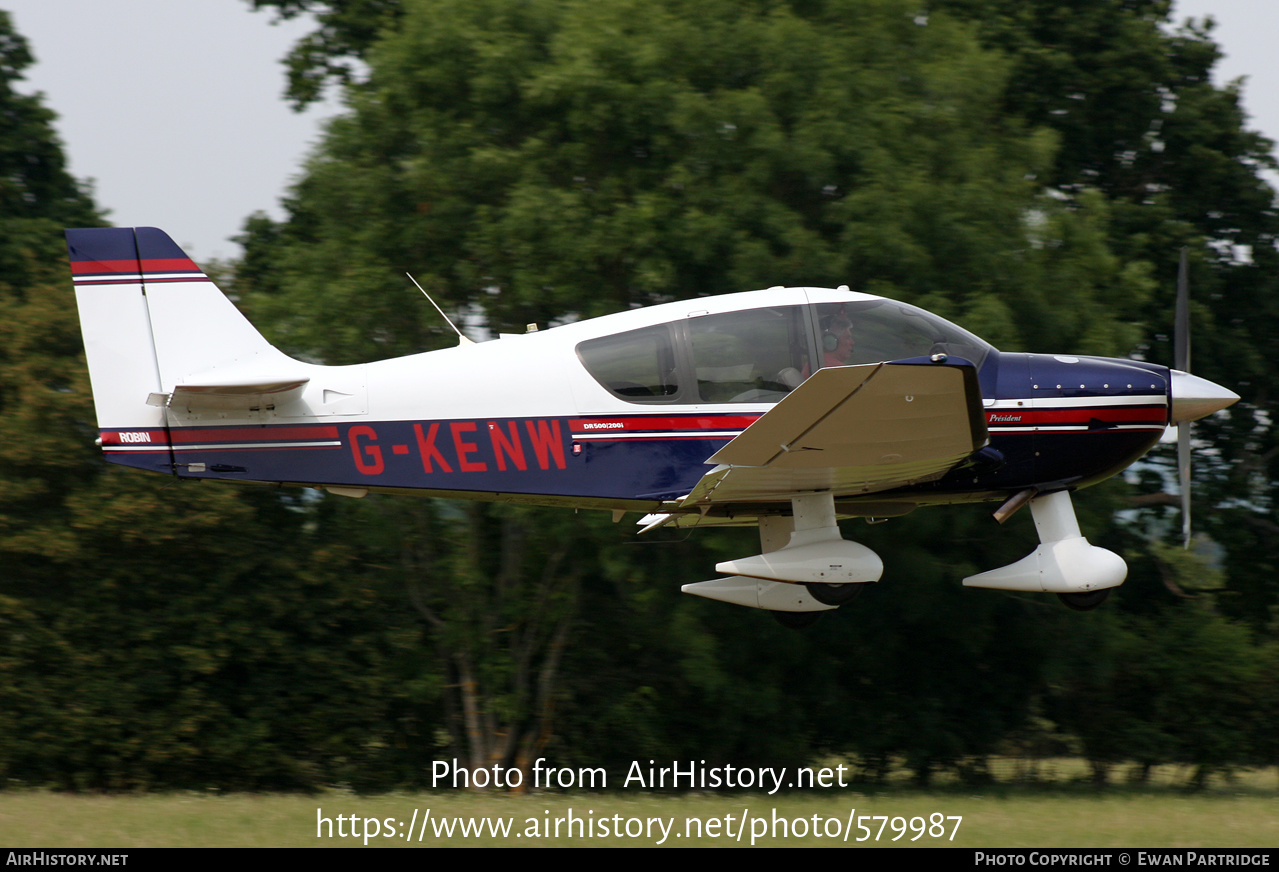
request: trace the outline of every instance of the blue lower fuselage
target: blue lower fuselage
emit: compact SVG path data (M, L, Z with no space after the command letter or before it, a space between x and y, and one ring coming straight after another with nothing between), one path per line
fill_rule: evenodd
M249 425L103 430L103 448L110 461L184 477L390 491L419 491L430 494L605 508L653 508L662 501L683 498L709 470L706 460L766 411L651 406L620 414L448 420L268 423ZM1116 474L1152 448L1169 422L1169 370L1155 365L1111 359L992 352L979 371L989 445L938 479L840 501L841 511L856 513L858 503L903 505L991 500L1031 487L1044 491L1087 486Z

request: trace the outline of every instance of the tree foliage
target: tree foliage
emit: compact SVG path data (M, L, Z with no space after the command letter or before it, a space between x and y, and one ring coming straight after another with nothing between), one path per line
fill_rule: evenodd
M279 20L289 20L303 14L312 16L318 25L316 30L299 41L286 58L287 78L287 98L299 110L320 99L328 84L349 84L354 80L359 59L375 44L384 27L393 27L400 13L400 0L248 0L256 11L273 6Z
M424 308L407 318L401 270L409 269L453 309L500 329L769 284L840 284L917 302L964 323L1004 347L1167 357L1173 262L1181 245L1194 249L1199 372L1233 385L1242 358L1272 341L1264 304L1240 304L1264 286L1274 249L1273 195L1258 173L1273 164L1269 142L1246 129L1235 87L1215 88L1209 76L1219 54L1205 23L1172 27L1167 2L1014 3L1001 0L938 0L924 9L888 0L804 3L599 2L395 3L377 39L362 46L330 29L329 58L358 57L366 74L346 87L351 113L335 122L288 203L291 218L279 226L259 217L247 227L250 303L289 347L336 363L432 347L445 335ZM608 672L630 690L588 704L581 689L566 706L597 724L640 722L653 730L646 742L673 747L687 690L719 701L714 710L758 719L771 680L842 701L826 708L792 694L784 706L813 744L859 751L867 760L906 756L919 775L981 755L1027 724L1061 655L1047 645L1076 620L1006 600L950 597L958 565L978 569L1015 559L1018 545L925 534L927 522L911 517L886 537L856 534L882 552L904 591L833 634L835 659L868 664L855 682L797 676L747 663L723 640L733 619L692 603L651 618L683 628L675 647L658 632L644 646L688 667L658 679L632 651L624 669L569 653L570 674ZM1266 387L1244 383L1245 405L1200 430L1222 448L1200 465L1201 491L1220 507L1207 524L1223 541L1240 540L1241 564L1264 565L1271 485L1254 452L1270 435ZM1119 505L1114 491L1082 500L1096 542L1114 541L1133 561L1133 594L1120 602L1138 628L1181 603L1156 550L1107 518ZM586 571L578 639L614 622L646 623L632 588L602 583L600 565ZM1241 565L1219 590L1244 593L1228 607L1266 625L1271 587ZM719 694L749 686L751 716ZM1247 469L1250 499L1223 507ZM610 753L566 724L574 747ZM731 727L721 723L722 745L744 754ZM796 658L826 658L798 640ZM647 558L618 564L637 578ZM954 601L936 621L937 598Z
M415 705L388 690L396 679L396 652L421 647L382 590L348 576L351 552L325 523L331 509L262 492L183 486L107 466L94 446L96 429L61 229L101 223L90 198L66 172L50 114L37 98L13 90L31 56L6 14L0 13L0 438L6 447L0 457L0 783L122 790L156 787L309 789L339 781L357 785L411 779L420 769L405 762L430 757L429 699ZM398 744L411 750L391 764L384 748Z
M1236 390L1244 400L1226 412L1195 426L1200 440L1196 459L1197 525L1226 546L1229 569L1222 607L1262 628L1272 624L1279 595L1272 566L1274 533L1279 530L1273 497L1279 471L1270 360L1279 352L1279 311L1275 306L1279 227L1273 192L1262 172L1276 169L1274 144L1248 127L1241 103L1241 83L1213 86L1211 73L1222 52L1211 39L1212 21L1188 21L1174 27L1168 0L1075 3L941 0L933 5L974 22L982 43L1008 57L1013 68L1003 97L1007 109L1036 127L1054 131L1061 142L1045 182L1073 198L1085 191L1101 192L1109 205L1108 248L1134 268L1144 268L1155 281L1137 314L1144 333L1133 350L1158 363L1173 363L1171 319L1178 248L1188 246L1192 252L1193 371Z

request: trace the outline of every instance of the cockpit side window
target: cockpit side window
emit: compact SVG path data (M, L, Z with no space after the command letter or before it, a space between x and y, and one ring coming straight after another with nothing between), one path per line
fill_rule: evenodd
M803 307L791 306L753 309L691 318L686 323L698 394L702 403L776 403L797 386L810 371L808 336L804 328Z
M615 396L634 403L682 403L687 404L776 403L812 373L813 354L805 306L785 306L698 316L675 322L583 341L577 347L578 356L590 374Z
M658 325L585 341L578 345L576 352L590 374L614 395L635 403L668 403L678 401L680 393L677 363L669 325Z

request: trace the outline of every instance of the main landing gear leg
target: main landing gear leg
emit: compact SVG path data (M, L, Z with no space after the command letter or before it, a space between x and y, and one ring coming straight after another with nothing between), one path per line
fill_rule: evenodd
M716 565L719 572L732 573L732 577L683 586L684 592L772 611L785 626L806 625L822 612L851 601L866 582L877 581L882 573L882 562L873 551L855 542L842 539L836 521L833 496L828 493L807 494L792 499L792 516L765 516L760 518L761 554Z

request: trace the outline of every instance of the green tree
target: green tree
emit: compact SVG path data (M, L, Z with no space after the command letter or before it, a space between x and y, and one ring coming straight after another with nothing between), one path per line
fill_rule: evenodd
M360 2L260 2L282 14L317 11L322 26L294 61L311 88L292 92L303 103L330 79L344 80L350 113L334 122L289 200L287 221L252 220L239 281L253 315L292 351L337 364L433 348L452 340L443 327L399 276L408 268L450 309L499 330L770 284L844 284L922 304L983 334L1005 349L1142 355L1167 362L1175 249L1193 246L1198 372L1231 385L1242 371L1246 403L1198 431L1222 449L1197 467L1202 492L1218 509L1204 520L1227 549L1229 608L1264 629L1275 594L1265 533L1273 528L1274 439L1263 367L1275 333L1270 310L1274 229L1270 193L1257 172L1273 163L1266 141L1246 130L1236 90L1210 84L1217 50L1203 24L1172 29L1167 2L1016 3L1011 0L939 0L922 8L893 0L757 3L626 2L387 2L359 23ZM856 537L879 549L892 573L870 618L789 638L766 663L733 643L754 615L729 617L700 602L660 608L634 590L663 561L614 547L566 556L563 616L573 614L573 640L599 626L636 628L600 634L590 655L570 643L565 713L593 724L641 724L648 747L688 735L691 699L713 699L720 721L772 727L783 710L800 745L858 752L868 761L906 754L921 779L940 766L971 766L1008 731L1023 728L1052 668L1070 668L1073 649L1046 643L1078 630L1079 616L1031 608L1016 597L958 595L957 577L1022 556L1034 534L982 532L975 512L945 530L913 517ZM388 524L389 535L416 542L417 592L476 604L455 636L482 640L482 627L507 627L520 585L492 571L497 551L468 558L467 550L550 520L489 510L422 509L427 521ZM1120 594L1120 609L1144 616L1175 605L1148 547L1110 519L1119 503L1117 485L1079 500L1090 538L1132 556L1133 580ZM485 699L508 698L518 656L497 650ZM609 752L579 721L561 722L574 747ZM725 726L712 753L752 747L750 737ZM497 722L524 725L537 706L527 695ZM744 539L699 532L696 547L728 548ZM873 662L869 677L839 669L839 662ZM614 675L617 694L582 676Z
M1272 625L1279 594L1273 570L1273 537L1279 526L1273 495L1279 479L1279 439L1272 424L1277 413L1269 363L1279 351L1276 275L1279 222L1274 193L1262 173L1276 168L1273 143L1249 128L1240 101L1242 83L1214 86L1211 73L1222 52L1212 39L1212 20L1174 25L1168 0L1090 0L1068 6L1046 0L939 0L931 5L972 22L984 45L1003 53L1013 67L1003 92L1006 110L1032 125L1055 132L1061 144L1043 181L1071 199L1093 189L1106 197L1110 218L1106 229L1109 248L1126 263L1147 268L1155 282L1134 316L1144 326L1140 341L1130 349L1156 362L1172 365L1171 330L1177 251L1184 245L1192 250L1194 372L1237 390L1244 400L1227 412L1195 426L1203 449L1196 457L1197 525L1226 547L1228 571L1222 608L1261 629Z
M283 499L278 493L180 485L104 464L94 445L93 413L70 288L66 275L22 287L22 296L0 287L0 436L8 445L0 466L0 778L67 789L204 788L314 788L337 781L357 785L413 782L432 748L433 697L397 691L397 651L420 660L419 641L387 596L353 566L353 554L331 530L328 507Z
M1137 341L1129 321L1149 291L1146 275L1111 255L1105 244L1109 215L1100 199L1064 209L1033 180L1052 161L1054 140L1000 114L1008 63L980 48L965 25L888 0L765 7L742 3L490 2L411 3L365 52L368 78L347 88L351 113L334 121L288 203L289 219L279 225L259 216L246 225L246 262L237 280L253 316L294 352L338 364L420 350L447 342L447 332L401 277L408 268L450 309L480 314L497 329L769 284L847 284L925 303L1017 347L1036 340L1111 354ZM447 670L454 745L467 759L512 762L528 755L515 749L546 705L520 676L556 663L560 629L572 617L575 639L591 638L609 577L654 578L639 550L615 565L577 546L561 563L562 586L548 589L520 554L554 566L555 554L525 545L561 523L548 515L484 508L385 512L363 507L400 546L399 559L383 562L406 576ZM651 742L687 742L693 696L715 699L723 716L716 753L766 754L773 731L730 729L728 722L775 725L798 714L793 688L805 642L787 642L791 665L761 663L727 642L759 614L704 621L700 604L646 614L623 600L606 614L660 622L647 632L680 662L679 681L626 667L625 691L600 701L610 724L644 711ZM932 692L953 689L920 771L988 750L999 730L1019 722L1030 694L1024 681L978 720L960 703L964 686L933 672ZM836 715L799 705L799 716L814 719L796 742L852 743ZM922 658L981 648L998 661L999 646L960 638L971 626ZM890 661L887 701L925 690ZM544 640L531 665L514 643L521 633ZM535 626L537 603L548 596L562 606ZM803 682L819 696L834 680L824 672ZM901 750L919 724L905 720L892 751ZM576 607L578 580L592 592L589 613ZM890 563L913 546L887 540ZM1125 290L1119 309L1102 296L1117 285ZM661 622L681 627L682 655ZM1070 318L1047 317L1065 299ZM850 686L846 699L864 701L866 690ZM580 698L565 710L598 712ZM611 657L631 656L605 638Z
M1261 752L1268 730L1257 708L1256 689L1263 667L1260 650L1242 627L1232 624L1199 603L1166 610L1154 616L1107 622L1104 633L1092 632L1067 644L1078 648L1077 667L1055 684L1048 709L1058 722L1079 737L1097 783L1104 783L1111 765L1134 760L1146 773L1154 764L1177 763L1193 766L1192 787L1203 788L1211 774L1255 761Z
M356 66L381 35L384 28L394 27L402 10L400 0L262 0L248 0L256 11L273 6L279 20L289 20L304 14L313 16L319 27L298 42L285 59L288 80L287 97L298 110L320 99L328 84L349 84L356 78Z
M292 345L336 362L366 356L361 337L379 337L379 353L400 353L426 345L432 328L402 314L406 292L399 267L413 269L456 310L477 303L500 329L669 299L754 287L764 276L789 283L843 283L932 304L953 317L969 314L1012 348L1034 341L1115 353L1139 337L1124 325L1149 294L1149 280L1091 242L1109 226L1105 206L1065 211L1028 178L1052 161L1053 141L999 115L1006 65L977 49L963 27L940 17L921 23L897 3L830 3L799 14L782 6L767 13L730 1L698 12L717 21L713 36L678 2L648 9L642 18L624 4L496 4L456 8L447 3L407 7L396 28L366 53L370 80L350 90L354 113L337 121L296 191L285 229L258 223L249 232L288 237L279 251L299 296L323 276L327 310L322 317L299 320L296 296L259 310L264 320L289 317ZM1073 319L1044 318L1045 300L1078 302ZM1118 287L1125 307L1118 318L1099 296ZM1051 286L1063 260L1077 263L1075 279ZM340 325L311 338L308 323ZM793 43L815 46L803 55L784 49Z

